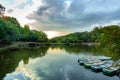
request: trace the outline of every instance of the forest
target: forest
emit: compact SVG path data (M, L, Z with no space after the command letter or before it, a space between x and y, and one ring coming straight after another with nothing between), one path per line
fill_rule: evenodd
M21 27L16 18L12 17L7 17L4 19L0 18L0 44L6 44L7 42L7 44L11 42L17 41L32 42L43 42L41 43L47 42L48 38L47 40L47 35L43 32L42 31L30 30L29 25L25 25L24 27Z
M120 26L116 25L107 25L109 26L105 26L95 27L92 31L88 32L87 31L83 32L77 32L73 33L63 36L56 37L51 39L50 42L53 43L67 43L65 44L74 43L87 43L85 42L89 43L91 42L100 43L100 45L101 47L115 51L118 51L116 52L120 51Z

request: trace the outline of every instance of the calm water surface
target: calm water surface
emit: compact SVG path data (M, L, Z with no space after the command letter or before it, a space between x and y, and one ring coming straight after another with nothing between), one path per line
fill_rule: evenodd
M96 46L87 46L83 45L85 46L62 46L56 47L58 46L48 47L40 47L29 49L24 49L8 51L5 52L0 54L0 80L118 80L120 79L116 76L111 77L103 75L103 73L102 72L98 73L93 72L89 69L87 69L77 63L78 58L82 56L88 56L95 55L93 56L100 55L109 56L113 58L114 61L116 61L120 59L119 54L115 53L106 52L101 50Z

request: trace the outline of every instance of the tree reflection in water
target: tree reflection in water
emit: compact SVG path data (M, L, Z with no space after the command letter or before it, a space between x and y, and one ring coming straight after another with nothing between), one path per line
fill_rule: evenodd
M116 61L120 58L118 53L114 53L114 54L108 51L104 51L100 48L97 46L88 46L84 45L72 46L74 45L68 46L63 45L65 46L60 45L62 46L46 46L38 47L27 49L23 49L8 51L1 53L0 54L0 67L1 65L0 69L1 73L0 74L0 80L2 80L4 76L8 73L14 72L15 69L20 65L18 65L22 60L23 62L23 64L29 64L31 60L36 60L37 58L41 58L46 55L46 56L50 56L50 53L60 53L56 55L54 55L52 54L49 60L47 58L41 62L38 61L38 63L41 63L39 64L36 64L36 66L40 66L41 65L41 67L45 65L49 65L47 68L46 66L47 70L50 66L52 71L52 66L54 71L55 67L54 66L61 65L61 68L62 67L67 64L70 66L71 62L69 63L69 59L70 60L73 58L71 57L77 56L77 57L81 55L81 54L86 55L93 55L97 56L98 55L109 56L113 58L115 62ZM54 64L49 61L53 60L54 61L59 60L57 59L61 60L57 62L57 65L54 62ZM78 69L76 68L75 67L77 66L73 66L75 69ZM77 76L76 72L75 72L76 70L74 71L74 72L76 75ZM63 74L59 73L59 76ZM66 60L68 61L68 62L63 61ZM77 62L72 60L74 62L72 63ZM56 68L59 69L60 67ZM70 56L71 58L71 59L69 58ZM76 65L76 64L77 63L73 64ZM80 74L79 71L78 74ZM21 72L20 74L22 74ZM55 60L54 59L55 57ZM63 57L63 60L62 59ZM45 61L47 62L44 62ZM33 65L34 67L34 64Z

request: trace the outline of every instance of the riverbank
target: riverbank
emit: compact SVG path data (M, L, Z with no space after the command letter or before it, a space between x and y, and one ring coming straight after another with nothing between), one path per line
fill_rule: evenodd
M50 46L63 45L89 45L87 46L95 45L99 45L99 43L68 43L70 44L64 43L46 43L32 42L13 42L10 44L0 45L0 52L6 51L7 50L18 49L23 48L27 48L39 46Z
M87 46L96 45L101 45L98 43L90 42L86 43L88 42L84 43L50 43L50 45L89 45Z
M11 42L13 43L2 45L0 45L0 52L6 51L7 50L20 48L27 46L25 43L21 42Z
M3 52L9 50L17 49L21 49L32 48L38 46L47 46L51 45L47 43L43 43L33 42L11 42L13 43L2 45L0 45L0 52Z

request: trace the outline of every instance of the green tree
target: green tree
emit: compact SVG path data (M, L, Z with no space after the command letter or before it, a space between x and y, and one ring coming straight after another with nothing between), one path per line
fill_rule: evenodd
M33 30L31 30L29 34L29 41L34 42L47 42L47 35L44 33L39 31Z

